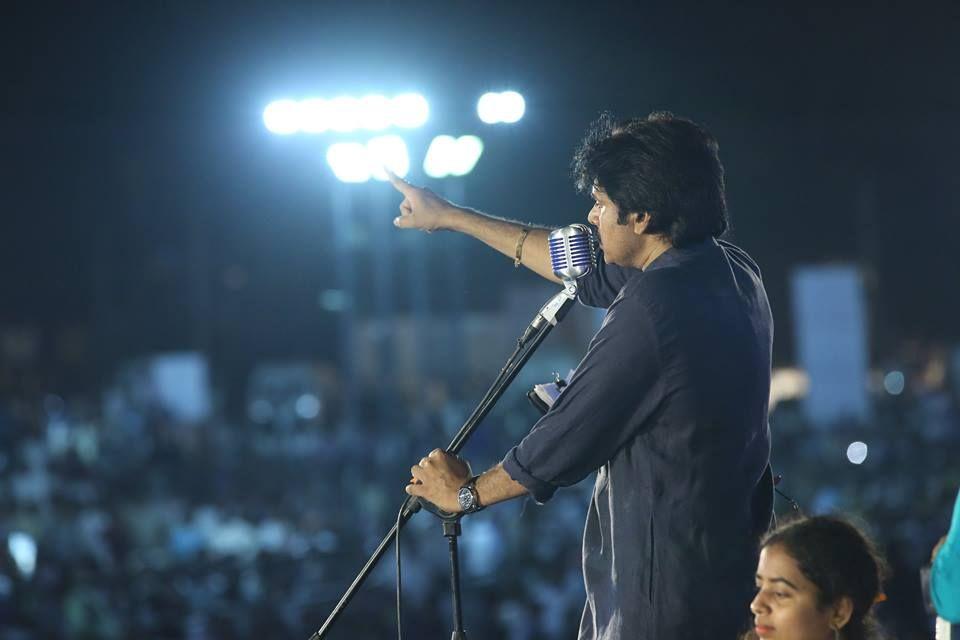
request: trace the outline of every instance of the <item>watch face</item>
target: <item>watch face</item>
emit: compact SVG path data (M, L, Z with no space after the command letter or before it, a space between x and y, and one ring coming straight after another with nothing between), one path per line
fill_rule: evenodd
M461 487L458 493L458 500L461 508L465 511L471 509L474 505L474 498L472 493L468 487Z

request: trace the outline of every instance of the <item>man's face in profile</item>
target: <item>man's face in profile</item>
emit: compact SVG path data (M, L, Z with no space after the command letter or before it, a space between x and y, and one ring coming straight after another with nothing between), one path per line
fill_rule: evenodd
M595 203L587 215L588 222L596 228L600 245L603 250L605 262L627 267L636 267L635 261L643 246L643 238L636 233L634 223L636 219L635 215L628 216L626 224L620 224L618 220L619 210L599 184L595 184L591 190L591 196Z

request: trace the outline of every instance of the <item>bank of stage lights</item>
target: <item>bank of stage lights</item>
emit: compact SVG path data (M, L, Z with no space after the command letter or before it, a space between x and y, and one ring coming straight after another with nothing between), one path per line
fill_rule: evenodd
M363 131L379 132L394 128L411 129L422 127L429 118L429 104L421 94L406 93L390 98L379 95L370 95L360 98L341 96L333 99L313 98L302 100L279 100L269 104L263 112L263 121L269 131L278 135L340 133ZM339 142L330 144L325 158L337 179L349 183L363 183L372 179L384 181L388 178L382 167L388 167L401 177L406 176L410 168L409 153L404 139L395 134L384 134L365 142ZM424 173L433 178L467 175L474 169L483 151L483 142L479 137L471 135L459 136L441 135L434 138L430 144L423 162ZM486 93L478 101L477 114L485 124L516 123L523 117L525 110L524 98L514 90L498 93Z
M480 120L487 124L494 124L503 123L510 124L518 122L523 116L525 112L525 101L521 94L514 91L507 91L499 93L486 93L478 100L477 111Z

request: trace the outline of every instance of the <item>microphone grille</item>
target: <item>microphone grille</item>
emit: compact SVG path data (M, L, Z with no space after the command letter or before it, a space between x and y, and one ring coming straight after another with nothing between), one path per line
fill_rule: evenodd
M587 225L575 224L555 230L549 236L548 242L553 273L563 280L573 280L584 276L592 271L596 263L596 247L593 235Z

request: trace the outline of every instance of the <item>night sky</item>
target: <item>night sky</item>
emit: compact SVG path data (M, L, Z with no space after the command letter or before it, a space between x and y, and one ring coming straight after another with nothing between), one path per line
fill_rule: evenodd
M960 224L960 5L953 3L811 8L808 2L709 10L653 3L599 5L478 3L154 2L78 5L23 3L5 10L0 33L3 67L0 263L0 326L34 326L50 337L74 330L84 335L90 366L101 371L130 356L165 349L204 348L227 362L290 354L330 356L333 316L316 303L332 277L331 228L347 224L358 239L351 262L362 282L381 234L398 243L418 242L430 272L442 277L445 241L401 239L390 223L400 199L380 182L352 189L353 211L333 210L334 193L344 194L322 159L332 136L273 136L262 126L262 109L274 98L419 91L431 102L431 121L407 138L413 153L411 179L442 191L449 186L424 179L419 168L428 139L437 133L478 134L487 142L483 158L462 186L465 203L492 213L557 225L584 219L588 200L574 192L568 170L571 153L589 122L605 109L626 117L665 108L703 123L719 138L735 239L762 265L777 324L776 361L791 363L789 271L796 264L840 261L860 263L868 277L872 351L881 358L911 336L956 343L960 335L960 302L954 292L960 271L956 239ZM468 243L467 301L476 309L496 309L505 287L533 282L536 276L515 274L509 261L476 243ZM527 97L527 116L513 127L492 128L477 120L474 103L483 91L515 88Z

